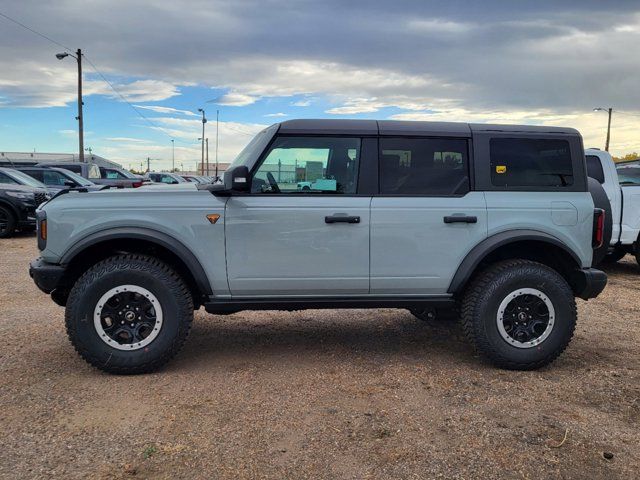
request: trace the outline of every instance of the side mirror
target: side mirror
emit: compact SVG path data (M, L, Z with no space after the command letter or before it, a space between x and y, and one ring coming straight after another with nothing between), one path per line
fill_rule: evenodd
M225 190L236 192L251 192L251 176L248 167L244 166L239 166L225 172L224 179Z
M75 182L71 180L65 180L64 182L64 186L71 188L75 188L77 186Z

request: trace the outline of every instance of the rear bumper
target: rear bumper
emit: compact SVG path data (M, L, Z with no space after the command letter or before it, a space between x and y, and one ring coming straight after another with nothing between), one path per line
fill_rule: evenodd
M597 297L604 289L607 283L607 275L602 271L592 268L587 268L585 269L577 270L572 277L575 295L585 300Z
M45 293L49 294L50 293L57 288L65 272L65 268L59 265L52 264L45 262L42 258L38 258L30 263L29 273L37 287Z

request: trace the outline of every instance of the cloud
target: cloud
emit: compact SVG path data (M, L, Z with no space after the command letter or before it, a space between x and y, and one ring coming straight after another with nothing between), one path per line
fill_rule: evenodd
M264 117L285 117L290 115L283 112L277 112L279 113L275 113L265 114Z
M308 100L301 100L294 102L291 103L291 106L302 107L307 107L311 105L312 104L311 100L307 99Z
M234 92L230 92L217 98L211 102L219 105L230 106L236 106L238 107L250 105L256 102L258 98L250 95Z
M168 114L176 114L190 116L197 116L197 114L191 111L187 110L182 110L170 107L160 106L136 105L134 105L136 108L148 110L159 113Z

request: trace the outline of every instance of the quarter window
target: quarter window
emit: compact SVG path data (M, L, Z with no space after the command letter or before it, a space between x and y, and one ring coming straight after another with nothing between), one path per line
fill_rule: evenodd
M423 139L383 138L380 142L380 186L382 194L393 195L417 195L444 196L464 194L469 191L469 181L467 161L467 141L462 139L434 138Z
M565 140L521 138L492 138L490 142L490 164L492 185L502 187L554 187L561 188L570 186L574 184L573 168L569 142Z
M316 137L278 137L275 141L264 159L253 175L252 193L309 193L356 194L358 168L360 157L360 138Z

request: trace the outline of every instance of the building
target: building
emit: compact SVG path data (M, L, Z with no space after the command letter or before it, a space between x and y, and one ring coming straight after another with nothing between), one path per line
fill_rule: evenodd
M40 163L75 162L79 162L78 154L72 153L56 153L34 152L4 152L0 151L0 166L9 167L13 165L34 165ZM94 163L101 167L122 168L120 164L106 159L98 155L92 154L85 154L85 162Z
M213 162L209 161L209 168L207 174L207 165L205 161L204 168L204 174L210 176L214 176L216 171L216 166L215 161ZM224 172L229 168L230 163L224 162L218 162L218 176L222 176ZM197 171L196 175L201 175L203 171L202 168L202 163L198 162L196 165Z

